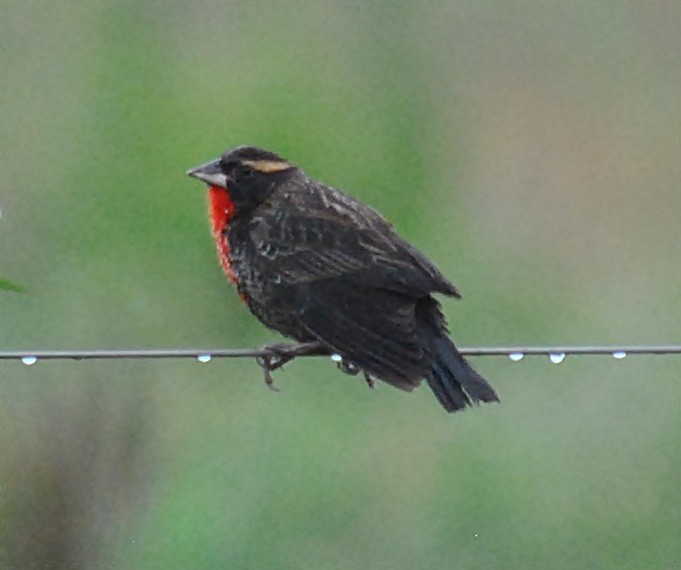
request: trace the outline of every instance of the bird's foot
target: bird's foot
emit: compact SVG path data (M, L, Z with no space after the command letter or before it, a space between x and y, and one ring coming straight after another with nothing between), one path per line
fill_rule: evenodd
M338 369L347 374L354 376L360 373L362 370L352 363L342 358L336 361Z
M375 386L374 382L370 375L365 371L361 369L354 364L342 358L337 361L337 365L340 370L345 373L353 376L357 375L361 372L363 375L368 386L373 389Z
M265 384L274 391L279 391L274 385L274 379L271 373L297 357L302 356L323 355L329 352L319 343L311 342L309 343L290 344L286 343L274 343L265 345L260 349L264 353L256 358L256 362L260 365L263 370Z

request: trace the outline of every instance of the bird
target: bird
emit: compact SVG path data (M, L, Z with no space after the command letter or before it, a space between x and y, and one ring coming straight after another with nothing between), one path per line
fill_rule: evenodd
M272 383L270 372L303 353L333 355L346 373L362 373L371 387L375 378L409 393L425 380L446 412L455 412L481 402L499 402L498 395L485 378L471 367L449 337L447 323L435 294L461 298L458 288L423 254L400 236L392 225L374 209L339 190L309 177L302 169L276 153L254 146L238 146L186 173L208 185L209 219L221 266L252 314L264 325L301 344L297 345L275 343L265 346L271 357L259 359L268 384Z

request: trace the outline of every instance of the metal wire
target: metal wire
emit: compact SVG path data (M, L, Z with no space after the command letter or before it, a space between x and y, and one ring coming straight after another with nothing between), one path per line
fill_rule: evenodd
M236 348L222 349L168 349L82 350L32 350L0 351L0 360L20 360L26 363L32 363L38 360L83 360L106 359L163 359L192 358L207 361L213 358L254 358L272 355L272 351L266 348L256 349L240 349ZM523 346L463 347L458 350L466 356L505 356L517 361L527 355L544 355L552 357L552 360L561 359L567 355L606 355L622 358L629 355L660 355L681 354L681 345L625 346ZM304 354L300 356L320 356L317 354ZM294 347L299 345L289 345Z

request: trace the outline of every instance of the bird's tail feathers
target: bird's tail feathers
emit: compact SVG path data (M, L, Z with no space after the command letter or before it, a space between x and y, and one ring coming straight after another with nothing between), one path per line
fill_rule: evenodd
M449 412L461 410L473 403L486 402L498 402L499 398L494 390L484 377L474 370L468 362L460 353L447 335L446 324L436 300L431 297L419 304L416 311L418 331L424 350L430 355L430 362L426 377L429 386L444 408Z
M498 402L499 398L493 388L479 373L475 371L447 337L443 335L431 340L432 359L430 373L426 378L429 386L445 409L450 412L461 410L472 403L487 402Z

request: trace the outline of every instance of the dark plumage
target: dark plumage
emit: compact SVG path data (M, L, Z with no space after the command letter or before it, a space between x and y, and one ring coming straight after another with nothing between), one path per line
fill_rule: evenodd
M424 379L447 411L461 410L472 402L499 401L495 392L482 376L473 370L448 337L446 323L433 292L459 297L456 287L422 254L402 239L377 212L343 193L309 178L303 171L271 152L254 147L239 147L223 154L221 158L188 172L210 185L212 222L222 260L251 311L265 325L301 342L317 341L355 367L398 388L410 391Z

